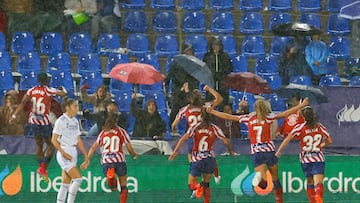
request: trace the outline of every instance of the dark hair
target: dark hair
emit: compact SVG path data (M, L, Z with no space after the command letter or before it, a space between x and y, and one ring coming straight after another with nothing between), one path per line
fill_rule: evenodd
M49 84L49 80L48 76L46 72L40 72L37 76L37 80L40 85L47 85Z
M155 107L155 112L159 111L158 110L157 104L155 100L151 99L150 98L147 102L146 100L146 108L149 108L147 107L151 104L149 103L154 103Z
M118 118L118 114L116 113L110 113L107 117L107 118L104 125L103 126L103 130L107 131L117 126Z
M63 99L61 106L63 112L66 112L66 107L70 107L69 106L76 102L76 100L69 98L66 97L64 98Z
M296 101L300 101L302 98L300 94L298 93L296 93L292 95L292 98L296 99Z
M318 121L317 117L316 117L315 113L311 107L309 106L307 106L302 109L302 115L303 115L306 122L306 125L310 127L310 128L314 128Z
M212 115L206 112L206 108L204 107L202 107L201 110L201 123L197 128L196 130L207 127L211 125L211 121L213 120L212 117Z
M201 93L198 89L194 89L190 94L190 100L191 104L198 107L202 107L204 105L204 101L202 97Z

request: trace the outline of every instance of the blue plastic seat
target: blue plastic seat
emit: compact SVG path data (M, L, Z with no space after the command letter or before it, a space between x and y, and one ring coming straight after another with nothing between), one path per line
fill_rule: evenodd
M37 76L40 71L41 70L24 70L20 79L19 88L19 90L27 90L37 85L38 85Z
M262 73L260 74L259 74L269 85L272 89L273 90L278 90L282 85L282 80L278 73Z
M148 28L147 19L145 12L141 10L128 10L125 16L124 22L124 26L123 27L125 31L136 33L137 32L143 33L147 31Z
M265 55L265 44L264 39L260 36L245 36L242 42L242 54L243 54L247 57L257 57Z
M188 35L185 40L186 45L187 44L191 44L194 49L195 54L198 58L202 59L204 55L208 50L208 45L207 40L205 36L206 35L200 34L191 34L193 35Z
M272 39L270 47L270 54L272 55L279 56L281 51L281 50L283 47L291 38L286 36L274 36Z
M120 37L118 34L108 33L101 33L98 39L97 44L97 53L102 56L109 56L110 53L117 52L117 51L121 46L121 42Z
M350 87L360 87L360 76L355 76L351 77L349 84Z
M324 74L331 75L337 75L338 73L338 65L336 59L332 57L328 57L325 62L326 64L326 69L324 73Z
M256 12L245 12L240 21L240 32L244 34L252 34L254 35L263 33L264 31L263 19L261 14Z
M347 19L341 17L337 14L331 14L328 19L327 28L327 32L332 35L346 35L351 33L350 26L350 21Z
M298 10L302 12L316 12L321 11L321 0L298 0L297 5L297 10Z
M210 8L214 10L232 10L234 7L233 3L235 2L232 0L210 0Z
M230 95L234 97L234 102L233 100L232 108L234 112L238 109L238 105L241 100L243 100L247 101L249 106L250 111L251 113L254 109L254 104L256 100L254 95L250 93L246 92L242 92L231 90L230 91Z
M158 111L162 111L167 110L166 100L165 98L165 94L162 92L143 92L145 93L144 95L143 104L143 108L145 108L146 104L146 102L150 100L154 100L156 102Z
M237 45L235 37L232 35L220 35L219 37L223 45L223 48L226 53L231 57L235 56L237 53Z
M263 4L262 0L240 0L239 3L239 9L245 11L258 11L262 10L263 6Z
M176 7L175 2L174 0L151 0L151 8L158 9L162 9L167 10L174 9Z
M118 64L127 63L131 62L130 61L128 55L124 54L114 53L110 53L108 59L107 58L106 69L106 73L109 73L114 66Z
M60 33L56 32L46 32L44 33L43 33L41 38L40 41L40 53L45 54L53 54L64 51L63 46L63 41L62 36Z
M170 68L170 66L172 63L174 59L173 60L173 56L169 56L167 59L165 67L165 73L167 74ZM170 79L169 86L170 86L171 81Z
M57 71L67 71L71 72L71 62L69 54L65 52L59 52L61 53L52 54L48 57L47 66L47 72L51 74L52 72Z
M284 98L277 96L279 95L272 93L274 94L262 94L260 95L264 97L264 99L270 102L272 111L277 111L275 112L284 111L288 108L287 107L286 102Z
M14 81L11 70L0 70L0 90L5 90L14 89Z
M328 44L329 44L329 50L330 56L335 58L338 59L345 59L349 57L350 57L350 42L348 38L339 36L336 36L331 38Z
M155 44L154 48L155 52L158 56L167 56L174 55L179 53L178 49L178 44L176 35L172 34L161 34L157 36L155 40Z
M11 52L15 53L13 54L18 54L30 52L35 50L35 40L33 34L30 32L15 32L12 37L11 46Z
M10 55L7 51L3 50L4 51L0 51L0 70L10 70L10 71L12 70L11 59Z
M195 33L201 33L206 31L206 20L205 16L202 11L190 11L184 14L182 28L184 32Z
M92 49L92 45L91 38L89 34L84 32L78 32L76 33L72 33L70 36L69 42L68 45L68 49L69 53L74 55L85 54L90 53Z
M325 75L320 78L319 85L320 87L327 86L341 86L341 78L339 76L335 75Z
M230 12L215 12L213 16L211 22L211 27L210 25L211 32L218 33L230 33L234 32L235 28L234 19L233 14Z
M239 56L232 57L231 62L232 60L232 72L248 72L249 68L249 65L247 59L244 55L237 55Z
M3 105L4 96L7 94L7 90L5 89L0 89L0 105Z
M278 68L277 59L275 56L262 56L257 58L254 69L255 74L273 73L277 73L278 72Z
M273 27L280 24L283 24L292 22L292 18L290 14L288 13L276 13L272 14L270 18L269 25L268 29L271 30L272 30Z
M343 73L349 77L349 79L353 76L358 75L359 72L360 74L360 58L356 58L350 57L345 60L345 64L343 72L345 72Z
M58 70L60 71L56 71L52 72L50 83L50 86L54 88L58 89L62 86L66 89L67 93L67 97L74 98L74 82L71 72L62 70Z
M187 10L202 10L206 7L205 6L204 0L181 0L181 2L180 7Z
M291 76L290 79L290 83L294 84L305 85L310 86L312 85L312 81L310 77L305 75L293 75L295 76Z
M110 90L111 92L115 91L132 92L133 90L133 84L129 83L125 83L121 81L114 79L111 78L110 81Z
M6 50L6 45L7 47L6 43L6 39L5 36L3 32L0 32L0 51L5 50Z
M114 95L114 99L118 106L120 112L130 112L130 109L132 97L132 92L121 91L117 90L113 90L110 92Z
M18 72L22 73L26 70L36 70L40 71L42 69L41 64L41 62L39 54L37 52L33 51L33 52L24 53L20 54L18 58L17 69Z
M136 34L132 34L128 35L127 41L126 43L126 47L129 51L129 54L132 55L140 55L150 53L149 42L148 36L146 34L142 34L138 33Z
M157 55L153 54L145 54L147 55L142 55L138 57L137 62L139 63L143 63L151 65L157 70L160 71L160 65Z
M145 8L146 4L144 0L126 0L128 1L123 1L122 6L123 8L134 9L141 9Z
M301 14L299 21L303 23L308 23L306 24L312 25L317 28L320 29L321 29L321 23L320 16L318 14L312 13L305 13Z
M355 1L353 0L327 0L326 9L327 11L335 13L339 13L341 8L346 5L347 5L351 3Z
M153 27L154 31L164 33L169 33L176 32L177 28L177 22L175 13L172 11L167 10L165 11L158 11L154 14L153 21Z
M77 72L81 74L81 72L86 71L100 71L101 73L101 64L99 55L93 53L81 55L78 57L77 68Z
M167 111L160 111L159 113L162 119L165 123L166 126L165 139L171 139L172 137L171 132L171 128L170 119L168 114Z
M87 90L87 93L90 94L96 92L96 91L100 85L101 87L104 83L103 84L103 79L100 71L94 71L88 70L90 71L83 71L81 72L80 87L86 84L90 86L89 87Z
M292 10L292 1L290 0L269 0L268 6L270 11L281 12L285 11L289 11Z
M140 84L139 87L139 93L143 94L147 94L157 92L162 92L164 91L163 87L163 83L161 82L157 82L159 83L156 83L152 85L146 85Z

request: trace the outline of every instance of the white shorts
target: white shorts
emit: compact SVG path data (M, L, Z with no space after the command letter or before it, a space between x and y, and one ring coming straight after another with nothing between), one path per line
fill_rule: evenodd
M65 159L63 155L58 151L56 155L56 157L57 161L61 168L67 172L72 169L72 168L77 166L77 150L76 146L61 146L62 149L67 153L72 156L72 160L69 160Z

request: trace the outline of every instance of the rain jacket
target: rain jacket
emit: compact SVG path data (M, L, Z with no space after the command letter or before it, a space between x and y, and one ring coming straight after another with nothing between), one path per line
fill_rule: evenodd
M308 64L311 68L313 72L314 75L320 75L325 74L327 73L326 60L328 56L329 52L327 47L325 43L322 41L318 40L316 41L311 41L306 47L305 52L306 56L306 60ZM317 60L320 63L319 66L315 66L314 64Z

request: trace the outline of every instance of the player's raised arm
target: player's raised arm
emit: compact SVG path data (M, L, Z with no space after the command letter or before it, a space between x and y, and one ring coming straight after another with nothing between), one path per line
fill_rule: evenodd
M212 88L207 85L205 85L203 89L208 92L212 95L213 95L215 99L212 102L213 107L215 107L220 104L223 100L223 98L216 90Z
M309 99L307 98L303 99L305 100L299 101L301 102L297 105L283 112L277 114L277 117L280 118L286 117L296 112L306 106L309 105Z
M188 139L190 135L187 133L185 133L179 140L173 152L170 156L169 159L170 161L173 160L177 157L178 153L179 150L186 140Z
M207 107L207 110L206 108L207 113L209 113L218 117L226 120L239 121L239 116L225 113L224 112L220 112L215 110L211 107Z

